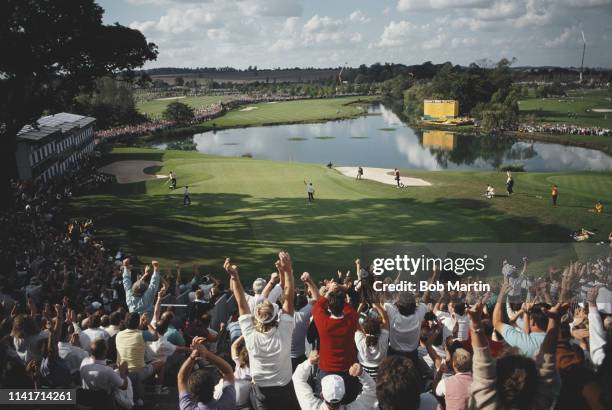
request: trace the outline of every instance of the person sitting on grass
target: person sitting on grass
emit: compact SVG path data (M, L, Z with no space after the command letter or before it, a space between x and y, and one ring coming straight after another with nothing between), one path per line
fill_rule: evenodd
M234 385L235 380L233 371L230 365L223 359L207 350L204 346L205 339L201 338L195 338L191 345L192 352L180 368L177 378L177 384L179 396L179 406L180 410L228 410L236 408L236 393ZM222 393L219 399L215 400L213 396L214 392L216 378L214 372L209 369L203 368L193 371L193 366L201 360L206 361L214 366L221 373L223 380L223 384Z
M594 212L597 214L602 214L604 210L604 205L602 201L600 200L598 200L595 205L594 208Z
M260 410L273 409L298 410L299 406L292 383L291 347L292 335L294 327L294 299L295 293L292 263L289 254L281 251L276 265L283 276L283 306L280 312L277 305L265 300L257 305L252 315L239 277L238 266L231 264L229 257L225 260L224 268L230 276L231 287L239 309L239 323L249 355L249 361L257 407Z
M491 198L495 197L495 190L493 186L489 184L487 184L485 195L488 199L493 199Z

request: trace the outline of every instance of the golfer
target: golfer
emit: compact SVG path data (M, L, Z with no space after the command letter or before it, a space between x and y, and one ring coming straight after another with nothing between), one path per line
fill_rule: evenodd
M314 201L314 196L315 190L313 185L312 182L305 183L307 182L305 180L304 183L306 186L308 197L309 204L310 203Z
M189 186L185 186L184 191L184 196L183 205L191 205L190 194L188 187Z
M399 188L401 187L400 182L400 174L399 169L395 168L394 170L395 178L397 185L398 189Z
M552 202L553 206L557 206L557 200L559 193L558 186L553 184L551 194Z
M360 180L361 180L363 175L363 169L360 165L358 168L357 174L357 178L355 179Z
M507 171L506 189L507 191L508 196L512 196L511 195L513 192L514 181L512 175L510 171Z

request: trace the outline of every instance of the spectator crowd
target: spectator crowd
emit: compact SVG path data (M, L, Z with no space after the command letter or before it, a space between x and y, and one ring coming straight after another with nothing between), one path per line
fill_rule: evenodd
M518 129L519 132L528 133L544 133L561 134L601 136L612 136L612 129L608 128L594 127L588 127L566 124L539 124L535 125L531 124L521 124Z
M67 203L76 192L105 181L89 163L80 171L46 186L13 184L14 209L1 215L6 234L1 249L4 269L0 284L0 387L7 389L42 388L77 388L77 402L84 408L153 408L157 398L172 396L179 409L379 409L383 410L428 409L612 409L612 355L609 342L612 331L612 254L604 258L574 262L539 276L526 276L527 259L521 269L505 261L490 292L374 292L372 271L357 258L354 272L316 275L297 271L288 252L280 252L273 260L276 269L246 286L244 273L232 259L226 259L215 273L202 274L196 266L188 279L178 265L169 271L156 261L144 262L120 249L111 251L95 235L95 220L76 221L67 215ZM217 305L227 306L227 315L219 321ZM440 280L438 271L426 273L431 283ZM166 302L186 297L186 304Z

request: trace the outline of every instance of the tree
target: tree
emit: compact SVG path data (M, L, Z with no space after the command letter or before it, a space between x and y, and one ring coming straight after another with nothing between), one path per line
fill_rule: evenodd
M185 104L178 101L173 101L175 102L170 103L163 112L163 118L169 121L173 121L179 123L184 123L188 122L194 118L194 112L193 108Z
M103 9L93 0L5 0L0 3L0 15L4 16L0 21L0 65L0 136L3 146L1 150L0 159L8 168L8 172L3 173L0 189L0 206L7 206L10 199L9 179L16 176L16 134L25 125L34 123L46 111L53 112L70 106L75 95L92 87L97 78L132 70L157 57L157 46L148 42L139 31L118 24L106 25L102 24Z
M185 82L183 78L184 77L176 77L175 80L174 84L177 86L182 86L186 83Z
M90 94L84 94L80 95L75 98L75 107L76 111L93 117L97 120L96 126L100 129L131 123L141 120L143 116L137 112L132 87L124 81L119 81L110 77L105 77L100 79L96 80L94 91Z

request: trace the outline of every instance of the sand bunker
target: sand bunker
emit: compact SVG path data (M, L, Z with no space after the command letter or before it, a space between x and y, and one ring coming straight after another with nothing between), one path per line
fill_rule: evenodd
M187 97L185 96L179 96L177 97L168 97L155 99L155 101L163 101L172 100L183 99Z
M123 184L138 182L155 179L167 179L168 175L157 174L155 175L144 173L144 169L155 166L162 166L164 163L157 161L135 160L127 160L125 161L120 161L114 162L103 167L100 170L105 173L114 175L116 178L118 183Z
M596 108L591 110L594 112L603 113L612 113L612 109L608 108Z
M363 167L364 174L363 175L363 179L370 180L390 185L397 185L394 178L393 170L380 168ZM400 182L405 186L412 186L416 187L423 186L431 186L431 183L419 178L414 178L400 175ZM336 167L334 168L344 175L349 177L356 178L358 167Z
M256 109L259 107L248 106L250 107L246 107L240 110L241 111L251 111Z

